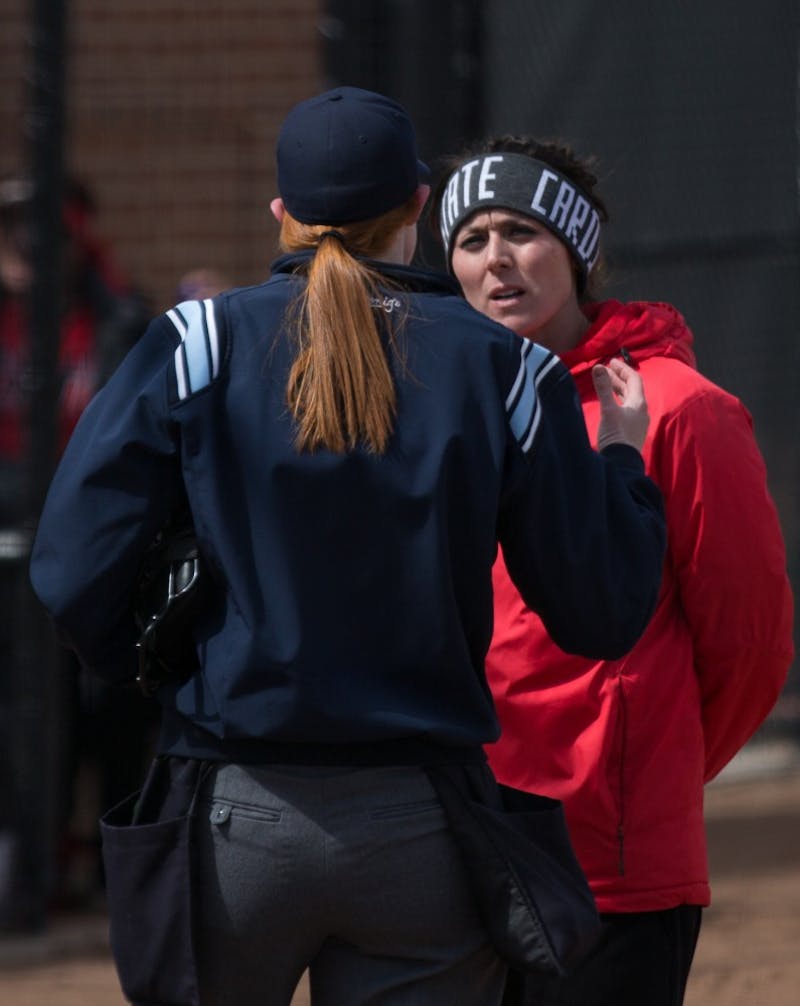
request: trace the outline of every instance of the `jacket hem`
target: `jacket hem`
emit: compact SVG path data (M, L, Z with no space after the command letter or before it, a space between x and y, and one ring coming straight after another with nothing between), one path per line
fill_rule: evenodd
M444 745L426 737L409 737L346 743L325 743L298 741L275 741L258 738L222 738L165 709L157 750L160 755L244 764L282 764L344 766L484 764L487 760L481 746Z
M593 894L598 911L602 914L612 914L633 913L665 910L685 904L708 907L711 902L711 889L706 882L661 890L626 893L616 893L600 894L593 887Z

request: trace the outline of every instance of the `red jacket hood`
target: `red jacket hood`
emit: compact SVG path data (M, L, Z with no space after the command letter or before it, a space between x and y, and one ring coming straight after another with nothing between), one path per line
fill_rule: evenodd
M667 303L638 302L622 303L616 299L585 305L583 309L591 324L583 341L574 349L561 355L564 362L575 376L598 362L605 362L616 356L627 357L635 364L654 356L673 358L696 368L692 333L682 315L673 307Z

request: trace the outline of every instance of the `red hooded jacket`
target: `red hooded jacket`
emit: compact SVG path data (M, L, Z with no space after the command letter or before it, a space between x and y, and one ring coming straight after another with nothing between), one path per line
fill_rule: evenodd
M499 555L494 571L495 631L486 666L504 733L487 751L499 781L562 799L577 853L602 913L649 911L710 902L703 810L703 783L715 776L758 728L776 701L793 656L792 605L783 540L749 414L738 400L700 375L695 368L691 333L679 313L667 304L606 302L587 308L591 326L582 344L562 358L576 379L591 439L595 440L600 411L591 378L591 366L622 354L643 376L651 423L643 451L647 471L665 494L668 547L659 602L651 622L634 650L618 662L595 662L565 653L549 638L539 618L522 604Z

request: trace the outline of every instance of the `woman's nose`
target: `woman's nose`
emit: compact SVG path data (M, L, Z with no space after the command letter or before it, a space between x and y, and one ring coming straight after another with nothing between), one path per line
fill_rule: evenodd
M492 235L489 239L487 249L487 265L489 269L500 269L507 268L511 263L511 261L506 242L496 235Z

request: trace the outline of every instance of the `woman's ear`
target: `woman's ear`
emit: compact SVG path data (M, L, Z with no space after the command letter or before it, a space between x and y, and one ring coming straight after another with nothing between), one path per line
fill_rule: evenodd
M279 224L282 223L286 210L282 198L277 197L270 202L270 209L274 217Z
M420 184L417 189L415 195L415 207L412 219L408 222L413 224L418 221L430 194L431 190L431 186L426 184Z

